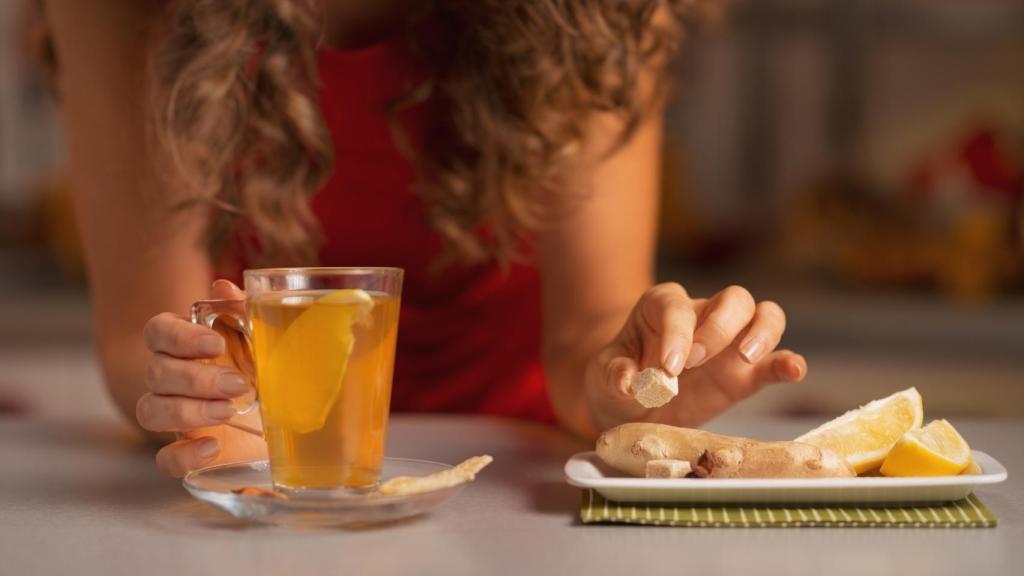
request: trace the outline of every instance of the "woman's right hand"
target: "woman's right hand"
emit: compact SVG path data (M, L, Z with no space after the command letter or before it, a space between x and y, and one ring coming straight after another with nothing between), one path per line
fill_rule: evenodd
M148 321L144 330L145 345L152 354L146 372L147 393L140 398L136 407L136 419L144 429L155 432L178 432L180 439L165 446L157 453L156 460L159 469L170 476L180 477L195 469L215 463L265 457L266 445L261 437L223 424L237 415L231 400L250 392L250 386L232 361L216 361L225 357L226 340L215 330L192 323L186 318L167 312L155 316ZM211 298L244 301L244 293L232 283L218 279L211 288ZM249 426L260 429L258 412L254 411L250 416Z

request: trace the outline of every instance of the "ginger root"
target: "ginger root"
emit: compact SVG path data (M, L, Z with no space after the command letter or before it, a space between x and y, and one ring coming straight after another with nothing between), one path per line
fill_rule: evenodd
M631 423L621 425L605 432L599 437L596 447L599 457L610 466L634 476L645 476L648 462L654 460L684 460L690 463L695 475L710 478L783 478L852 477L856 474L843 458L830 450L796 442L764 442L746 438L720 435L704 431L658 424Z

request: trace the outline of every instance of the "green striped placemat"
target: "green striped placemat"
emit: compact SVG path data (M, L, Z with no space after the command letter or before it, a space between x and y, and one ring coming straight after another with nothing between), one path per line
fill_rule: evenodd
M615 523L699 527L917 527L972 528L995 527L998 521L988 508L972 493L967 499L934 506L886 507L838 507L804 506L785 507L774 505L769 507L739 506L677 505L657 503L621 503L607 500L594 490L586 488L582 494L581 519L583 523Z

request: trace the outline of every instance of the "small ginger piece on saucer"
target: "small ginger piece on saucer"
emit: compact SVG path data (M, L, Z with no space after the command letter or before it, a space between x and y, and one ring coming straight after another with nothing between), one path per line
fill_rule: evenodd
M419 477L401 476L393 478L383 483L379 489L380 493L386 495L405 495L429 492L451 487L466 482L472 481L477 473L494 460L489 454L470 458L452 468L444 470L425 476Z
M690 462L685 460L664 459L658 460L651 460L646 463L645 470L645 478L652 478L671 479L680 478L684 478L692 472L692 467Z
M658 368L647 368L638 373L634 378L632 385L633 398L645 408L654 408L662 406L667 403L678 394L678 378L672 376Z
M246 496L269 497L281 500L288 500L288 496L280 492L271 489L254 486L248 486L240 488L233 489L232 492L241 496Z

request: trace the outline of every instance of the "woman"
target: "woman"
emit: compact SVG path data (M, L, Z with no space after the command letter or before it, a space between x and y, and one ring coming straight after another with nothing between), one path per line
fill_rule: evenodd
M194 361L219 355L225 344L217 334L180 317L198 297L242 297L231 283L209 281L227 270L260 264L391 265L407 270L393 396L395 410L473 411L552 421L585 438L623 421L645 420L697 426L770 382L801 380L808 369L801 355L775 350L785 326L783 310L734 286L705 299L691 296L677 283L652 285L664 68L675 44L681 2L650 0L589 1L415 0L102 1L51 0L46 3L66 121L78 214L91 280L100 355L113 399L147 431L187 433L157 453L160 469L175 476L209 463L259 454L263 444L222 424L234 414L229 400L247 390L236 370ZM644 409L629 397L632 374L654 366L680 377L680 395L661 409Z

